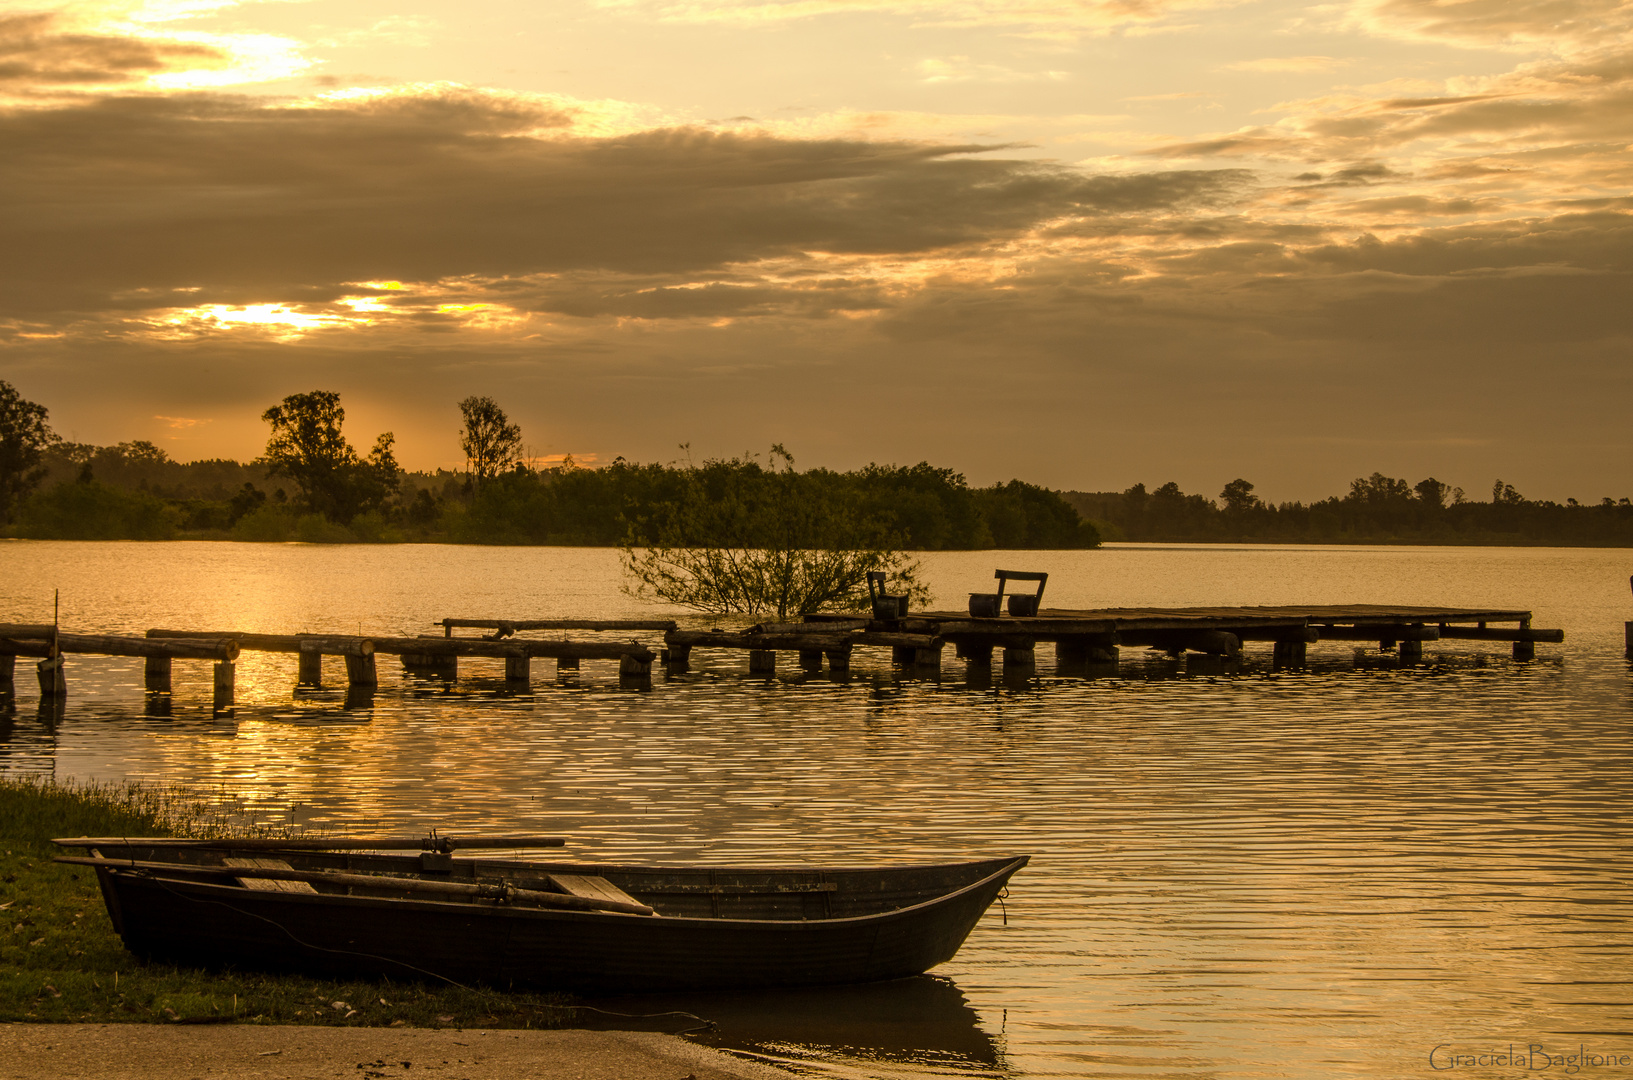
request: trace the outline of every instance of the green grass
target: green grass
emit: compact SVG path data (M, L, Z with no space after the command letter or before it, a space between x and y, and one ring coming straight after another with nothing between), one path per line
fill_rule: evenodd
M199 836L276 833L241 820L230 801L169 787L62 784L0 778L0 1022L137 1022L182 1023L236 1022L357 1026L557 1027L573 1019L570 999L562 995L524 995L400 981L335 980L229 971L206 971L142 962L126 951L110 924L93 869L52 863L54 836Z

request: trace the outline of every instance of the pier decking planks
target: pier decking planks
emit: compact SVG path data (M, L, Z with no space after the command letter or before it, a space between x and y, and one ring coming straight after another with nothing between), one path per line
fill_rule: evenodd
M214 659L217 706L231 702L238 650L295 653L301 658L298 685L317 685L322 654L345 657L350 687L371 692L375 684L374 654L399 654L409 670L453 676L460 656L504 659L507 681L527 681L533 657L555 658L562 669L576 668L580 659L618 659L621 679L647 680L656 653L635 639L580 641L514 636L521 630L663 631L667 667L684 670L694 647L747 650L751 672L774 672L777 652L797 652L802 669L818 672L825 657L833 671L847 670L855 647L889 647L895 664L939 672L944 645L952 643L959 658L973 665L991 664L993 649L1001 649L1005 671L1031 669L1037 642L1053 642L1063 670L1079 665L1114 664L1123 645L1218 657L1239 657L1244 642L1272 642L1275 668L1302 666L1308 644L1324 641L1376 641L1381 649L1398 651L1403 664L1421 659L1423 642L1446 639L1511 643L1514 659L1534 659L1537 642L1562 643L1563 630L1533 628L1530 610L1350 604L1069 609L1046 609L1030 615L973 616L961 611L920 611L878 621L845 614L815 614L798 623L762 624L735 632L682 630L671 620L439 619L443 634L414 637L362 636L317 633L280 635L227 631L149 630L144 638L64 633L49 624L0 624L0 693L13 693L16 656L38 657L42 699L64 695L62 654L81 653L146 657L148 690L168 692L172 659ZM490 637L455 637L454 627L494 630Z
M1307 645L1323 640L1378 641L1380 648L1397 649L1406 661L1421 656L1422 642L1444 638L1512 642L1515 659L1533 659L1536 642L1561 642L1563 631L1531 628L1532 612L1523 610L1353 604L1072 609L1045 609L1033 615L972 616L962 611L923 611L860 626L851 615L810 615L802 626L778 625L775 633L706 633L679 630L665 634L673 663L684 667L693 647L750 649L752 670L772 671L774 650L799 650L805 668L818 649L834 657L836 636L845 655L853 645L892 645L896 662L939 668L942 645L952 642L961 660L989 664L993 647L1003 648L1006 668L1031 664L1035 642L1055 642L1058 659L1067 664L1116 662L1118 646L1127 645L1226 656L1238 655L1244 641L1273 642L1276 666L1302 665ZM1514 623L1514 629L1488 627L1487 623Z

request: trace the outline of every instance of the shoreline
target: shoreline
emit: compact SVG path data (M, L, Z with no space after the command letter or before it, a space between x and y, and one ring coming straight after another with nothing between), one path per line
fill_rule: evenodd
M1633 543L1563 543L1556 540L1528 540L1506 537L1490 539L1462 538L1440 540L1375 538L1371 539L1345 538L1326 540L1304 540L1236 538L1200 539L1106 539L1094 547L1062 548L902 548L900 553L915 557L929 554L1014 553L1034 555L1062 552L1089 552L1125 548L1402 548L1406 547L1491 549L1498 548L1580 550L1633 550ZM486 549L624 550L620 545L565 543L488 543L442 539L351 540L258 540L229 535L194 534L155 539L118 538L104 539L23 537L0 535L0 542L39 544L67 543L82 544L165 544L196 543L328 548L374 547L452 547Z
M785 1080L789 1073L662 1033L637 1031L422 1028L360 1028L238 1024L189 1026L142 1024L0 1024L0 1076L8 1080L52 1080L81 1077L102 1080L166 1080L178 1076L240 1080L305 1080L410 1076L422 1073L472 1080Z

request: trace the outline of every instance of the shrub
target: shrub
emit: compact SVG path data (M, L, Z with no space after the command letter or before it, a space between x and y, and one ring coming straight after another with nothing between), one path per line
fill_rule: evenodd
M295 536L296 518L285 507L278 505L263 505L240 518L233 529L234 537L242 541L259 542L287 542Z
M304 543L327 544L350 543L356 541L356 537L344 526L330 521L322 515L314 513L300 516L295 525L295 539Z
M38 539L110 540L160 540L172 538L176 528L176 513L161 500L148 493L112 487L93 480L61 483L28 499L22 506L16 531L20 536Z

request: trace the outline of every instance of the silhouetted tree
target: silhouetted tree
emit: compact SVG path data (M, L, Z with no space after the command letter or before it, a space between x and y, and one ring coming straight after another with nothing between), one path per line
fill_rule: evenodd
M519 425L510 423L506 414L493 398L473 396L459 402L463 423L459 445L467 458L469 470L479 484L514 466L520 459L521 434Z
M44 473L38 469L44 450L58 439L47 424L48 412L45 407L22 398L11 384L0 379L0 524L7 524L12 520L16 504L33 489Z
M1254 485L1244 479L1236 479L1226 484L1221 494L1225 513L1241 515L1260 505L1260 499L1252 494Z
M1419 482L1414 488L1420 503L1432 510L1440 510L1444 508L1451 489L1446 485L1431 477Z
M261 418L273 426L265 454L271 476L287 476L300 487L309 509L344 524L363 511L380 508L398 490L398 468L392 450L394 436L389 432L381 434L367 457L360 457L340 431L345 416L336 392L315 391L286 397L281 404L268 409Z

